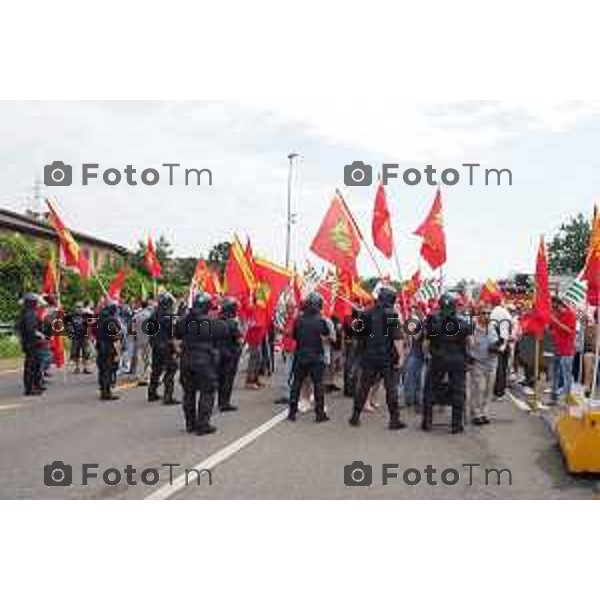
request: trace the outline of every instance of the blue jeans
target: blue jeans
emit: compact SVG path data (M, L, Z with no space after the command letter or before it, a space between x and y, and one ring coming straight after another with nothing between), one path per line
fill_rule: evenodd
M552 396L553 400L557 400L561 391L564 396L570 395L573 381L573 356L559 356L555 355L553 359Z
M424 361L422 356L414 354L408 354L404 367L404 397L406 405L417 405L421 404L422 385L422 373Z

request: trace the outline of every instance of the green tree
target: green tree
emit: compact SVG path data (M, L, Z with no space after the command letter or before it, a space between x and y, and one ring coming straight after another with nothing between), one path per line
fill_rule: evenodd
M223 276L228 258L231 244L227 241L216 244L209 252L207 263L213 268L218 269L220 276Z
M585 262L590 239L591 229L589 221L581 213L561 225L558 231L548 244L548 255L549 269L552 274L559 275L576 275L583 269Z
M170 243L162 233L159 238L154 241L155 252L162 269L162 279L168 279L170 274L171 264L174 252ZM144 261L147 247L147 240L139 240L131 261L132 266L142 271L147 271Z
M40 288L45 259L49 256L48 249L44 247L33 244L18 234L0 235L0 323L11 322L15 320L19 312L19 300L25 292L31 291L38 292Z

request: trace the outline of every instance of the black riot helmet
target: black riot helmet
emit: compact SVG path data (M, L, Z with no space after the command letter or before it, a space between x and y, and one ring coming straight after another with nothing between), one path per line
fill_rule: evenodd
M439 304L439 309L443 316L451 317L456 315L457 307L457 303L456 298L452 293L446 292L440 297Z
M395 290L389 287L384 286L380 288L377 297L377 303L381 306L389 308L393 307L396 301L396 294Z
M201 314L207 314L211 307L211 296L203 292L199 292L195 297L193 303L193 308Z
M39 297L36 293L32 292L28 292L26 293L25 293L22 300L24 307L26 307L31 308L36 307L39 301Z
M167 291L162 291L159 295L158 299L160 308L165 311L169 312L173 311L175 304L175 299L172 294Z
M319 293L314 291L309 293L305 299L304 304L304 310L308 312L319 313L323 308L324 303L323 298Z
M230 297L227 297L222 300L221 307L221 314L226 317L230 317L232 318L237 316L238 307L238 303L235 299Z

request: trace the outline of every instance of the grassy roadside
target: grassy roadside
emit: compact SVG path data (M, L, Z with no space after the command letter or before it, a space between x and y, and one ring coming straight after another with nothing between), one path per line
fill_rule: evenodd
M16 368L19 368L22 362L22 354L19 341L14 336L0 336L0 372L12 370Z

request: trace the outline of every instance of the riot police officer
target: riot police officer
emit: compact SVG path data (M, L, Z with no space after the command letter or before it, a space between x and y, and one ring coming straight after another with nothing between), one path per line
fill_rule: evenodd
M400 419L400 413L398 397L399 371L403 353L403 335L398 314L395 309L396 293L392 288L382 287L379 292L375 306L366 312L356 333L358 341L358 359L360 371L354 398L354 406L350 424L357 427L360 423L360 417L370 390L380 378L383 380L389 416L389 430L399 430L406 426Z
M429 369L426 376L423 413L422 429L426 431L431 430L432 424L433 405L447 400L452 407L451 430L453 434L461 433L463 429L463 414L466 392L466 375L468 359L468 350L472 333L472 327L468 321L457 313L456 300L452 294L446 293L440 298L438 311L429 317L425 323L425 348L430 357Z
M117 400L119 397L113 393L111 389L115 382L115 375L119 360L120 346L122 334L121 325L117 318L118 310L117 304L113 301L109 300L105 306L101 309L97 323L96 341L97 355L96 360L98 371L98 379L100 391L100 399L106 401Z
M296 348L294 357L288 419L292 421L296 420L300 393L304 380L308 377L312 380L315 403L316 422L324 422L330 420L325 411L323 378L325 367L325 360L323 340L329 337L330 329L321 314L323 306L323 299L317 292L311 292L305 300L302 313L297 319L294 326L293 337L296 343Z
M211 305L210 296L201 292L195 297L191 309L177 322L176 335L180 349L180 378L184 393L183 407L187 431L202 435L214 433L216 429L210 422L218 383L217 372L218 358L217 339L213 332L215 320L209 313Z
M222 302L219 316L224 326L224 332L217 341L219 353L218 372L218 405L221 412L234 411L238 408L231 403L232 392L242 350L242 332L237 315L238 306L236 301L231 298L225 298Z
M152 353L150 378L147 397L149 402L159 401L158 387L162 376L164 389L163 404L168 405L178 404L179 402L173 398L175 377L178 366L173 331L175 315L174 316L175 298L168 292L162 292L159 296L159 304L151 319L156 330L150 338L150 342Z
M40 357L37 346L39 341L43 335L41 331L41 323L37 315L38 301L38 296L34 293L29 292L24 295L22 305L22 310L17 325L17 330L20 338L22 350L25 358L23 377L25 395L41 395L43 390L42 373L42 367Z

